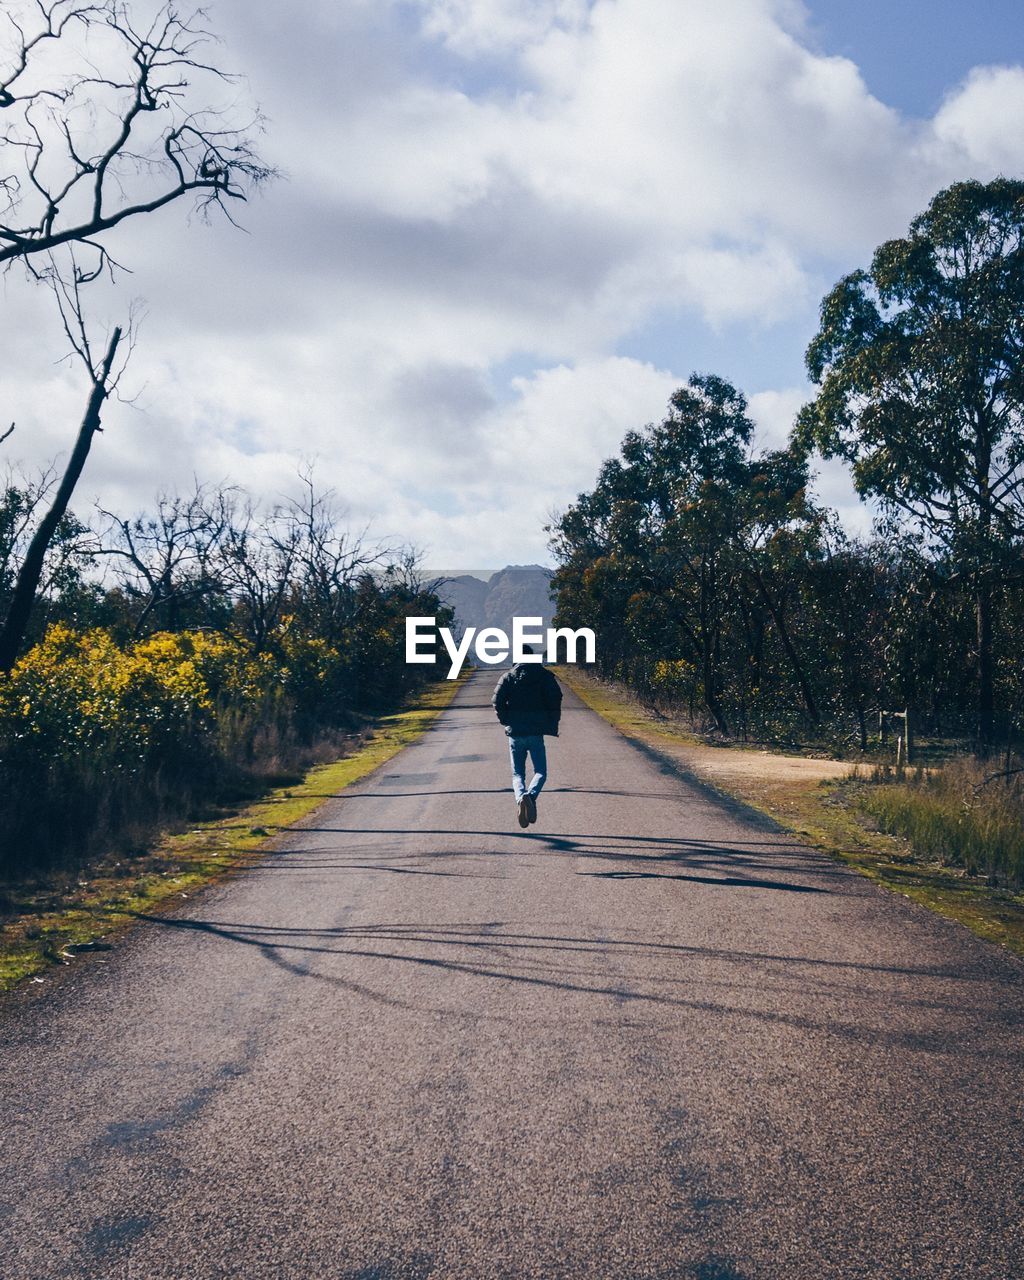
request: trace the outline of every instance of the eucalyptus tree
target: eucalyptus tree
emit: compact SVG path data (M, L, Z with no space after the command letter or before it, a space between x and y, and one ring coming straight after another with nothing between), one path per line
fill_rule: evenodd
M800 414L795 435L800 445L851 462L859 493L877 498L894 526L918 536L936 559L946 562L945 581L969 584L974 606L977 734L984 743L993 738L997 660L996 613L1001 590L1009 583L1020 584L1024 518L1024 182L999 178L991 183L961 182L939 193L910 226L908 236L881 244L868 270L857 270L840 281L822 302L820 329L807 350L807 368L819 391Z
M806 498L806 460L791 451L756 453L746 399L728 381L712 375L695 375L670 399L669 414L661 423L627 434L619 458L604 463L593 492L581 495L554 525L553 549L561 564L555 578L560 617L584 619L582 605L594 601L599 609L585 618L600 633L600 649L616 652L622 672L635 683L660 662L675 660L693 671L693 686L718 729L729 733L736 686L752 659L760 668L765 628L773 632L807 720L816 726L821 718L810 674L791 623L791 559L803 557L816 538L817 515Z

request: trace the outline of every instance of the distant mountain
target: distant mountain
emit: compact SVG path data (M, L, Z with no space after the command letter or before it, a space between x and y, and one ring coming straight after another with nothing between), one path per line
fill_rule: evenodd
M437 593L442 602L453 608L456 616L455 625L459 628L470 626L479 627L488 624L484 621L486 601L489 590L489 581L469 574L442 579L437 589Z
M543 627L550 627L555 607L550 598L551 570L538 565L506 566L485 580L469 575L462 575L446 579L437 591L441 599L455 610L457 625L462 628L499 627L511 636L513 617L541 617Z

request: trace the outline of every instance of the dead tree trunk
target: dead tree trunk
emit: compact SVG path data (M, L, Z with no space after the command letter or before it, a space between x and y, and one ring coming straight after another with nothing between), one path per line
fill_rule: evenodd
M105 357L98 371L93 371L91 392L75 445L51 506L39 524L31 540L15 584L7 617L0 631L0 672L9 672L17 659L25 637L43 570L46 553L58 525L65 514L89 453L94 435L101 429L101 410L110 390L110 377L121 334L120 327L114 329Z

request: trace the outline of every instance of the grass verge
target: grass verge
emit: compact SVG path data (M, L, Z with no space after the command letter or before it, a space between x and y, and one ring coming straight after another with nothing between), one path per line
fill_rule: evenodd
M166 835L138 858L103 860L89 868L70 889L41 888L12 891L9 915L0 928L0 993L26 980L42 981L55 967L70 964L77 953L109 949L109 937L134 922L138 914L185 899L209 882L258 862L269 839L308 816L326 800L369 774L420 736L451 701L461 681L442 681L423 692L405 709L380 719L343 759L314 767L297 783L272 789L253 804L195 825L183 832Z
M711 746L673 722L655 717L624 689L601 681L578 669L559 668L559 677L590 707L625 735L649 746L718 791L743 802L776 821L782 827L882 885L964 925L974 933L1024 957L1024 894L990 886L985 879L914 854L908 840L879 831L863 806L872 783L855 774L856 762L815 761L733 746Z

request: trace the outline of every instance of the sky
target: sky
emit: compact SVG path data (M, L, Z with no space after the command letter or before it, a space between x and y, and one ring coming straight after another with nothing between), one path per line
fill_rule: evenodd
M1024 174L1024 15L1012 0L858 0L382 0L219 0L209 9L223 64L241 72L269 120L261 149L283 175L240 212L241 231L216 218L208 225L180 204L121 226L109 243L132 273L89 296L95 325L117 323L137 297L146 307L119 403L111 403L75 502L135 511L193 479L234 483L269 501L294 489L298 468L312 462L320 485L333 488L354 527L417 547L429 567L551 562L544 525L591 483L626 431L663 418L670 393L698 369L726 376L748 395L761 446L780 446L810 389L802 361L822 296L955 180ZM38 468L67 454L85 403L83 372L60 360L64 344L51 302L14 270L0 281L0 421L18 423L0 458ZM857 532L870 521L840 466L817 465L816 492Z

